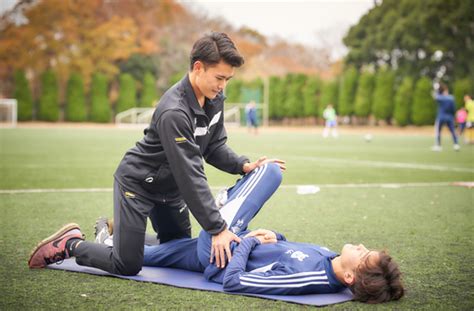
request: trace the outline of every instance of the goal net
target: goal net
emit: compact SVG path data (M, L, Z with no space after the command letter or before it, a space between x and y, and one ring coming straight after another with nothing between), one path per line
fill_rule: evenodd
M247 126L246 107L247 104L243 103L224 103L224 121L227 126ZM259 126L266 125L268 121L268 117L265 111L265 105L261 103L256 103L255 106L257 118L257 123Z
M17 100L15 99L0 99L0 127L16 127L17 123Z

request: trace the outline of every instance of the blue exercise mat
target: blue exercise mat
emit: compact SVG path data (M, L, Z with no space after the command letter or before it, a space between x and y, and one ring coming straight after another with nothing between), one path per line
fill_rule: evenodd
M309 305L322 306L349 301L352 300L352 294L349 289L333 294L323 294L301 295L296 296L290 295L268 295L240 293L232 293L224 292L221 284L210 282L205 279L201 273L178 269L155 267L150 267L144 266L138 275L134 276L123 276L108 273L99 269L78 265L73 258L65 260L60 264L51 264L47 268L92 274L97 275L110 276L144 282L151 282L185 288L221 292L231 294L237 294L296 303Z

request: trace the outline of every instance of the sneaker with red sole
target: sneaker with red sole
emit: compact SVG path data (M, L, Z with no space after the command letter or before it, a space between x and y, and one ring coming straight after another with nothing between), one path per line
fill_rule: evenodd
M65 259L69 258L70 254L66 248L66 243L69 239L74 238L84 240L84 237L78 224L71 223L64 226L55 233L42 241L36 246L32 252L28 262L29 268L43 268L49 264L61 262Z

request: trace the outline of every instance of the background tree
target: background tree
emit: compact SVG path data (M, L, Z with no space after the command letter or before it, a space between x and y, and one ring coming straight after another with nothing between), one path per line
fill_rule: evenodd
M303 95L302 91L307 79L306 75L302 74L294 74L288 89L287 110L288 114L286 115L289 117L302 117L304 114L304 106Z
M81 76L77 73L73 73L68 81L66 97L65 114L65 119L68 121L74 121L81 122L87 120L86 103L85 98L83 81Z
M120 74L119 79L119 95L116 106L116 113L122 112L131 108L136 107L136 83L132 76L132 75L126 73Z
M281 110L279 106L280 101L279 98L280 88L282 87L281 82L281 78L277 76L271 76L269 79L269 117L273 119L279 119L283 117Z
M282 117L289 117L291 114L291 109L289 100L290 94L290 89L292 81L295 75L291 74L287 74L282 80L280 89L279 90L279 101L280 101L278 105L280 108L280 112L281 110Z
M31 91L29 85L29 83L23 70L18 70L15 72L14 83L14 93L13 97L17 100L18 120L25 121L32 120L33 114L33 100Z
M101 123L109 122L111 117L111 109L110 104L108 98L108 84L107 77L103 74L99 73L95 73L92 78L91 89L90 93L91 101L91 112L90 117L91 121L96 122L103 122Z
M398 88L396 92L395 99L394 118L397 124L401 126L409 125L410 121L410 115L412 103L413 91L413 79L410 77L405 77L402 81L401 85Z
M375 88L373 93L372 102L372 111L374 115L377 120L384 120L389 122L393 112L393 97L394 77L394 73L390 70L386 69L382 69L377 72L375 80Z
M412 120L415 125L428 125L433 124L435 119L436 113L436 104L432 96L432 84L430 79L426 77L421 77L417 82L415 87L411 117Z
M308 78L308 79L303 89L304 111L304 116L309 117L317 117L319 110L319 105L321 89L321 85L322 83L319 77L312 76Z
M58 84L56 76L54 72L50 70L43 72L41 79L41 94L39 100L39 111L38 116L40 120L49 121L58 121L59 117L59 111L58 88Z
M225 92L225 96L227 97L226 102L231 103L240 103L241 101L240 96L241 98L241 90L243 85L243 81L238 79L232 79L226 87Z
M146 74L151 74L156 78L158 74L158 68L159 64L157 60L153 56L135 53L128 58L119 62L120 73L128 73L132 75L136 81L143 81Z
M425 75L433 79L442 74L442 80L449 82L459 78L468 77L474 81L474 63L471 58L474 53L474 38L472 13L474 9L474 1L454 0L449 1L441 0L420 1L404 0L386 0L378 2L376 6L363 16L355 26L351 27L343 41L348 48L347 63L356 65L359 69L362 65L388 66L401 72L403 76L408 75L414 77Z
M354 112L356 116L365 118L368 117L371 111L372 98L372 94L374 85L374 77L372 73L366 71L361 73L355 97Z
M152 107L158 99L155 77L149 72L146 72L143 79L143 83L140 101L140 106L143 107Z
M457 109L458 109L463 106L464 106L464 95L468 94L472 97L474 97L473 91L474 91L473 87L471 83L474 83L474 79L473 82L466 78L467 79L461 79L454 81L453 94L454 95Z
M323 83L322 87L320 104L319 111L319 116L322 116L322 114L327 105L332 104L338 114L338 105L337 107L339 90L338 89L339 83L336 79L332 81L327 81Z
M354 108L355 92L357 87L358 71L353 67L349 67L343 74L340 80L339 93L338 114L344 116L349 116L353 114Z

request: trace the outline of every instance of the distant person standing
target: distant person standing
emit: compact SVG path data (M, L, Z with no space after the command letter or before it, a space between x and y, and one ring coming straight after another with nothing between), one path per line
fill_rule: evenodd
M326 138L329 136L329 132L331 132L332 136L335 138L339 137L338 136L337 127L337 115L335 110L331 104L329 104L325 109L323 112L323 117L325 120L325 127L323 133L323 137Z
M246 122L249 132L251 133L253 127L254 133L256 136L258 133L258 127L257 114L256 105L255 101L252 100L247 104L245 108L246 118Z
M458 126L459 133L459 137L462 137L464 130L466 126L467 116L467 112L465 108L466 107L461 107L456 113L456 122Z
M467 129L466 142L470 143L470 144L474 143L474 100L472 100L471 96L467 94L464 96L465 106L467 113L466 125Z
M451 94L450 96L447 86L442 83L439 88L439 92L435 95L435 99L438 105L438 110L435 125L435 132L436 140L435 144L431 149L434 151L442 151L441 142L441 131L444 124L447 125L451 133L454 144L453 149L458 152L460 149L455 131L454 125L455 103L454 98Z

